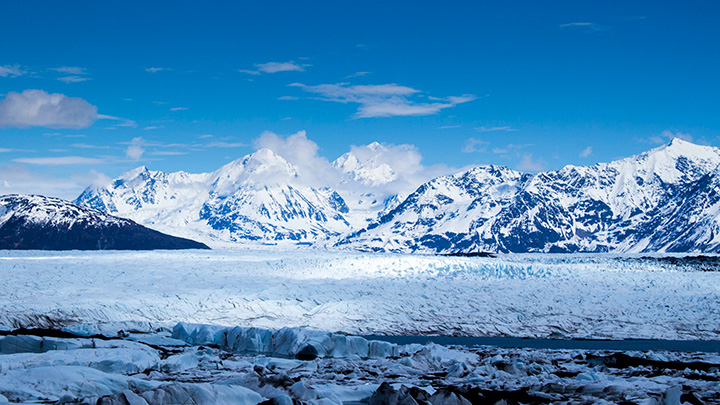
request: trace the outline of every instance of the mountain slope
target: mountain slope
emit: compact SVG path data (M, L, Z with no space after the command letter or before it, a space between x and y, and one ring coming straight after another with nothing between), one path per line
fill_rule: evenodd
M71 203L62 199L32 195L9 195L0 197L0 249L76 250L103 250L108 249L125 250L182 249L208 249L206 245L190 240L171 236L149 229L129 220L111 216L99 211Z
M349 211L342 197L332 189L312 187L302 184L294 167L269 149L260 149L254 153L228 163L213 173L191 174L181 172L168 174L139 168L127 173L105 188L87 188L75 201L106 212L127 217L157 229L178 232L198 238L237 242L276 243L310 243L339 235L351 228L344 216Z
M437 178L419 188L397 207L363 229L341 240L338 246L364 250L383 250L437 253L489 251L496 252L597 252L612 251L627 252L720 251L720 199L717 168L720 164L720 150L675 139L668 145L623 160L586 167L568 166L560 170L530 175L495 166L481 166L464 173Z

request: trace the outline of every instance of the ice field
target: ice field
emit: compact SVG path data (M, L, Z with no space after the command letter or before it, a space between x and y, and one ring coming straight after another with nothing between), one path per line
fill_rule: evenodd
M59 327L81 324L104 330L131 329L145 331L171 327L180 322L271 328L295 327L360 334L490 336L663 339L717 339L720 326L720 272L707 271L648 260L593 255L589 256L512 255L493 258L471 258L302 251L267 251L218 250L212 251L91 252L0 251L0 324L9 327Z
M294 400L312 404L370 403L439 404L504 403L636 403L643 404L720 403L720 354L699 352L574 350L480 347L446 347L431 343L402 345L370 340L355 335L430 335L576 338L718 340L719 316L719 274L712 265L685 266L665 261L633 257L524 255L482 258L290 251L215 251L93 252L0 251L0 402L45 402L99 404L255 404L269 400L276 404L290 404ZM28 327L62 331L19 330Z

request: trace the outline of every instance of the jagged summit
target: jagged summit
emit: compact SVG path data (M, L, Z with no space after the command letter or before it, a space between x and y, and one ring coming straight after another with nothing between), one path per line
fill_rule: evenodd
M355 148L332 163L345 177L342 194L332 188L303 185L296 167L269 149L262 149L227 164L213 172L199 174L154 172L143 167L132 170L106 187L86 190L76 201L110 213L126 216L156 228L202 238L247 243L317 243L353 249L435 253L468 252L593 252L720 251L720 210L719 183L720 149L675 139L667 144L624 159L587 166L567 166L562 169L531 174L496 165L478 166L466 171L436 178L421 185L405 199L392 195L387 190L396 184L392 161L382 154L389 150L379 142Z
M344 216L349 211L342 197L332 189L310 187L299 182L297 168L269 149L260 150L233 161L210 173L190 174L184 172L170 173L136 170L105 187L86 189L75 201L109 213L125 216L157 229L179 231L182 235L209 241L217 240L235 242L264 243L310 243L344 233L350 228Z
M384 154L388 152L387 148L378 142L374 142L361 148L356 148L352 151L344 154L333 162L333 166L353 180L366 185L375 186L386 184L391 182L399 178L397 174L388 163L384 162Z

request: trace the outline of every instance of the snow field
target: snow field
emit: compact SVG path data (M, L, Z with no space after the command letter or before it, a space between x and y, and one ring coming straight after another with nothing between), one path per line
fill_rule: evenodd
M503 256L496 258L459 258L386 254L219 250L215 251L95 252L0 251L0 324L9 327L33 326L56 327L83 325L102 330L132 329L146 331L172 327L178 322L270 328L298 327L363 335L376 334L429 334L482 336L677 339L717 339L720 322L720 273L696 271L645 260L618 260L608 256L531 255Z

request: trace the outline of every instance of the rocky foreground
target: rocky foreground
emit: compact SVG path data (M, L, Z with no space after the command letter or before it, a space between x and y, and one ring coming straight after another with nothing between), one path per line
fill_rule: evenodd
M617 352L578 350L502 349L491 347L446 347L434 344L401 346L347 335L288 328L277 331L254 328L227 328L202 325L179 324L171 331L146 334L120 332L112 337L96 334L88 328L72 328L65 331L31 330L5 331L0 339L0 401L99 404L173 404L177 403L218 404L256 403L287 404L297 403L320 404L362 403L377 404L559 403L582 404L591 403L696 404L720 402L720 358L717 354L660 352Z

